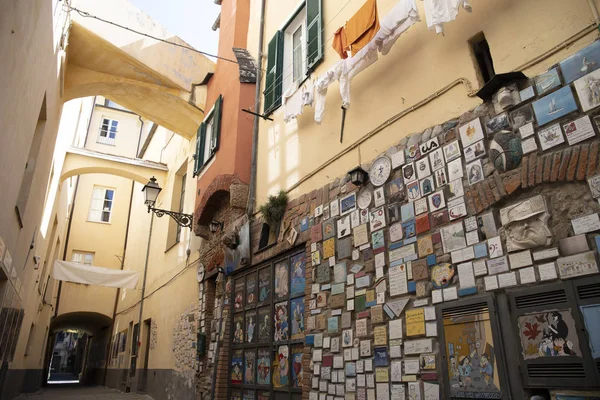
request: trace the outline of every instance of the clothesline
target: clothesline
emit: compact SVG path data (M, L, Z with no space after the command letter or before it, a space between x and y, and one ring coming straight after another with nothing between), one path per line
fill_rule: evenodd
M360 50L351 56L339 61L323 74L312 81L308 79L300 89L294 87L287 90L282 97L282 102L284 109L285 120L288 121L303 113L303 107L313 105L312 101L308 104L294 100L293 107L288 110L288 101L293 100L296 96L307 97L306 92L314 88L315 123L320 124L323 118L325 109L325 100L329 86L336 81L340 81L340 93L342 100L342 107L346 109L350 107L350 84L353 78L378 60L378 54L387 55L391 48L402 34L417 22L421 20L415 0L400 0L396 6L379 22L375 13L375 22L370 14L360 19L365 24L359 28L353 27L354 32L351 38L356 39L357 33L369 34L369 40L364 46L365 38L361 36ZM431 30L435 30L438 34L443 32L443 24L455 20L461 5L466 11L471 12L472 8L468 0L424 0L427 26ZM358 12L371 13L370 7L376 12L376 0L368 0ZM339 54L340 44L344 40L334 40L333 46ZM369 24L375 24L378 28L377 32L369 31ZM345 47L352 47L352 43L345 43ZM297 92L304 93L297 96Z

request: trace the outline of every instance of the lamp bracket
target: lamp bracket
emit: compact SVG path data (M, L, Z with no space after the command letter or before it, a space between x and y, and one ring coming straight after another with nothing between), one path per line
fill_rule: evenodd
M150 207L149 206L149 210L153 211L159 218L165 215L168 215L175 220L178 225L182 227L192 228L193 220L193 215L191 214L180 213L167 210Z

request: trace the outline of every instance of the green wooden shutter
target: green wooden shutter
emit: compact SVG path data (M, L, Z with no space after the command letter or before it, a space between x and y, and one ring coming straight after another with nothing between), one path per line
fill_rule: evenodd
M283 69L283 31L277 31L275 35L268 44L268 53L267 70L264 94L264 114L268 114L281 105Z
M193 177L197 176L201 168L204 163L204 153L205 141L206 129L206 125L203 121L200 125L197 131L196 142L196 150L194 168Z
M219 146L220 138L221 123L222 107L223 98L221 94L215 103L215 107L213 117L213 131L212 133L215 137L215 144L213 150L212 148L212 153L214 153L218 150Z
M307 13L307 66L308 72L314 70L318 63L322 61L324 56L323 39L323 25L322 0L306 0Z

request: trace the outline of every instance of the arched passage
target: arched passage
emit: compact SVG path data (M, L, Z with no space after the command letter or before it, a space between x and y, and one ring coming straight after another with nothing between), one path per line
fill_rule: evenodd
M142 184L146 184L151 176L155 176L160 181L165 181L168 170L167 166L163 164L142 160L104 154L84 149L72 148L67 151L60 179L60 183L73 176L93 173L114 175L133 180Z
M112 323L112 318L101 313L93 312L71 312L59 315L52 320L50 326L50 330L54 332L70 329L84 331L90 335L94 335L104 328L108 328Z

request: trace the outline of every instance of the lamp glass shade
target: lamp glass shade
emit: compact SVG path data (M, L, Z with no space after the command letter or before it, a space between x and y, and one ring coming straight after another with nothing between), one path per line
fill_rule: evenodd
M359 186L360 186L365 183L367 175L367 172L359 166L348 172L350 176L350 180L354 185Z
M162 189L158 184L154 176L142 189L145 195L145 203L148 207L152 207L155 203L159 194Z

